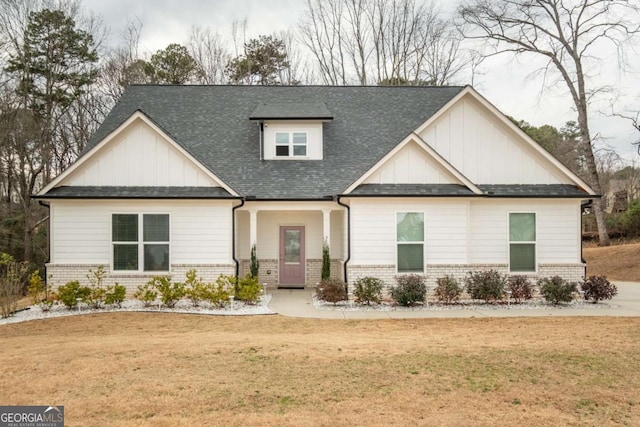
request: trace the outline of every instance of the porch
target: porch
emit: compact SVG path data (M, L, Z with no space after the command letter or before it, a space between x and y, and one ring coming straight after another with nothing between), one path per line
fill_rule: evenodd
M331 265L331 276L344 280L343 270L347 241L347 230L346 209L333 201L321 202L276 202L252 201L235 210L236 232L235 238L236 244L235 256L240 265L239 275L250 273L251 249L255 243L257 257L260 263L258 276L260 283L265 283L270 287L314 287L321 279L323 242L327 243L330 249Z

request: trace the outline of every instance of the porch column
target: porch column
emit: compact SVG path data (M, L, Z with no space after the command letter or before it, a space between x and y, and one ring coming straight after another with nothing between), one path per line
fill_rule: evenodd
M323 211L323 241L324 243L325 241L330 248L331 241L330 243L331 225L330 218L331 210L325 209Z
M250 232L250 248L257 244L257 210L249 210L250 218L250 228L249 226Z

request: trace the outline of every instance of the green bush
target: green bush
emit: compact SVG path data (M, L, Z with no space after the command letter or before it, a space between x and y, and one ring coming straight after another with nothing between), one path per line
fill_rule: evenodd
M594 304L601 300L611 300L617 293L617 287L609 282L605 276L590 276L581 283L581 290L583 291L585 300L593 300Z
M424 276L412 274L406 275L396 276L397 286L390 289L391 296L399 305L406 306L412 306L419 303L423 303L426 298L427 290Z
M103 288L102 283L106 275L103 265L99 265L95 272L91 268L86 276L90 284L89 291L83 301L93 308L98 309L102 307L105 301L106 289Z
M247 274L244 278L238 278L235 284L234 291L235 300L253 304L257 302L260 296L262 289L257 277L252 276L251 274Z
M347 300L348 298L345 282L341 280L333 278L329 278L321 281L318 286L316 290L316 295L318 299L324 301L334 303Z
M384 287L384 282L378 278L372 277L365 277L363 278L359 278L355 281L353 294L356 302L363 304L380 303L382 296L382 291Z
M232 291L236 282L236 277L224 275L221 274L216 281L216 283L207 283L206 288L205 299L212 305L216 307L221 308L228 304L233 293Z
M534 286L526 276L516 275L509 277L507 283L507 290L511 292L511 296L518 304L523 300L529 300L533 298Z
M106 291L104 300L106 305L116 305L120 308L126 297L126 287L117 283L112 286L108 286Z
M154 283L150 281L143 285L139 285L136 292L134 293L134 297L139 300L143 302L145 307L151 306L158 296L158 293L154 287Z
M170 276L154 276L148 283L154 287L159 292L160 299L165 306L169 308L173 308L179 300L185 296L185 287L184 283L176 282L172 282Z
M185 291L185 295L191 302L194 307L197 307L201 301L206 299L207 286L202 280L202 279L198 277L195 269L191 269L186 272L186 280L184 283Z
M640 199L631 202L626 211L622 215L621 220L624 232L627 237L635 237L640 235Z
M72 309L77 307L79 300L86 301L91 291L89 287L80 285L79 281L71 281L59 287L57 292L57 296L58 300L64 304L68 309Z
M550 302L556 305L560 303L568 303L574 300L574 295L577 291L577 283L570 283L558 276L554 276L550 278L543 278L537 281L540 288L540 293L547 302Z
M330 279L331 275L331 265L330 250L329 246L326 240L323 244L322 251L322 261L321 276L321 280L325 280Z
M454 277L447 275L443 277L435 279L437 284L434 293L438 300L449 304L457 301L462 293L463 289L459 282Z
M250 261L250 270L251 274L254 278L258 278L259 276L259 261L257 257L257 249L255 244L253 244L251 248Z
M468 272L465 278L466 291L470 295L472 299L483 300L488 303L489 302L502 299L504 292L507 278L496 270L488 270L486 271L482 271Z

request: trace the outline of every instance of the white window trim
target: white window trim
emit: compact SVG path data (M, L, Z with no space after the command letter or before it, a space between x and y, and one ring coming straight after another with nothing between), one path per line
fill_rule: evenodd
M414 210L406 210L402 211L395 211L394 216L394 229L393 227L394 234L394 238L395 266L396 274L424 274L426 271L426 238L425 238L427 230L426 227L426 214L424 211ZM421 242L399 242L397 235L397 219L399 213L423 213L423 239ZM421 243L423 246L423 254L422 271L404 271L400 272L398 266L398 244L419 244Z
M110 248L110 269L112 273L122 275L150 275L171 273L172 247L172 225L171 214L168 212L142 212L137 211L133 212L111 212L109 216L110 227L109 230L110 236L109 240ZM145 243L144 238L144 226L143 221L144 215L168 215L169 219L169 241L165 242L149 242L149 244L165 244L169 245L169 269L165 271L161 270L144 271L144 247ZM120 242L114 243L113 238L113 215L138 215L138 240L135 242ZM115 270L114 265L114 244L136 244L138 247L138 270Z
M538 272L538 241L538 213L535 211L509 211L507 214L507 254L508 274L513 275L518 275L537 274ZM534 214L534 220L535 234L536 240L534 241L523 241L511 242L510 237L510 214L515 213ZM516 244L534 244L534 270L530 271L511 271L511 243Z
M287 131L274 131L274 159L279 160L302 159L309 159L309 131L285 130ZM277 134L288 134L288 142L289 156L281 156L277 154L277 147L282 146L277 144ZM305 134L305 144L295 144L293 141L293 133ZM294 154L294 146L305 146L306 150L306 154L303 156Z

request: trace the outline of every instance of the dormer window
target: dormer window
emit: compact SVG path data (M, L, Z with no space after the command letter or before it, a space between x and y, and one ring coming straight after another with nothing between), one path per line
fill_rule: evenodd
M275 132L275 151L276 157L307 157L307 132Z

